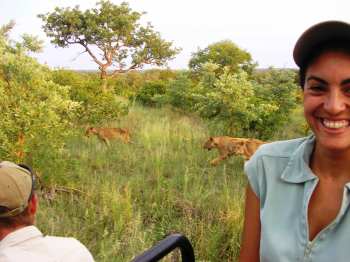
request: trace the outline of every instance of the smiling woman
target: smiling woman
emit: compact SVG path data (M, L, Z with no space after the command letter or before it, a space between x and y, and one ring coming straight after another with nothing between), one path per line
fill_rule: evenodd
M344 52L335 50L322 53L308 68L306 76L306 81L304 87L304 109L306 118L317 139L316 154L319 150L321 156L329 151L340 150L346 150L350 153L350 131L349 127L350 111L350 55Z
M314 134L309 137L286 141L275 142L261 146L244 168L249 181L246 198L246 208L240 262L253 261L315 261L319 262L328 261L344 262L349 260L350 252L348 245L350 226L350 126L350 24L338 21L329 21L315 25L303 33L294 47L294 59L300 70L300 82L304 98L303 103L305 117Z

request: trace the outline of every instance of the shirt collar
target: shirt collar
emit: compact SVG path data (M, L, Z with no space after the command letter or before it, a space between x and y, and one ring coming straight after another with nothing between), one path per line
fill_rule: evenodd
M310 157L313 151L315 140L315 136L311 135L302 143L299 146L292 155L288 163L281 176L281 179L287 182L292 183L303 183L307 181L312 180L318 177L314 175L309 167L309 163Z
M34 226L28 226L21 228L12 232L0 241L0 249L5 248L11 246L17 245L17 244L34 238L41 237L43 236L39 229Z

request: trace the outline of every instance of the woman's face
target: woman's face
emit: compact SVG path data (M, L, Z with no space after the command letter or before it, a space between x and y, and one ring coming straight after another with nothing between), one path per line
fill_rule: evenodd
M350 153L350 61L350 55L341 52L333 51L328 51L317 57L311 65L307 68L304 89L304 112L306 119L314 133L316 137L317 144L320 149L341 151L346 150Z

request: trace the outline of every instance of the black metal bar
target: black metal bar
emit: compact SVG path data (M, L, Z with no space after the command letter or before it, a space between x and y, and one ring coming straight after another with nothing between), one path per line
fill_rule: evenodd
M195 260L193 248L190 242L184 235L180 234L171 234L143 253L132 260L131 262L154 262L159 260L164 257L172 251L177 248L179 248L181 253L182 261L187 262L194 262Z

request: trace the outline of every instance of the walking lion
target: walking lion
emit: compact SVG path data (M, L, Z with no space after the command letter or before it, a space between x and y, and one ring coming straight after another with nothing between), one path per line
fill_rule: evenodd
M113 140L120 140L125 143L130 143L130 133L128 129L124 128L112 128L100 127L102 128L94 127L90 127L86 130L85 134L88 138L91 135L95 135L108 146L110 145L110 141Z
M258 147L267 142L256 139L248 138L237 138L226 136L219 136L215 137L211 137L204 143L203 148L209 150L216 148L219 152L219 156L211 161L211 165L218 165L220 162L233 155L242 155L245 160L249 160L250 158L258 148Z

